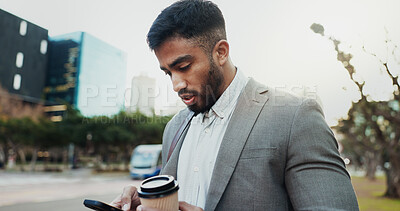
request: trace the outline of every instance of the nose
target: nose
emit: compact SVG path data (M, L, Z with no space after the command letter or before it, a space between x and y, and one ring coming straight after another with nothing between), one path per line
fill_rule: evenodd
M187 87L187 83L182 76L177 73L173 74L172 73L171 78L172 82L174 91L177 92L182 89Z

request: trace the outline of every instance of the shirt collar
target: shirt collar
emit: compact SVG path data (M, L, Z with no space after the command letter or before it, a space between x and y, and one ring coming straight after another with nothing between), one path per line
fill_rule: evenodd
M215 114L216 116L220 118L224 118L226 114L229 114L236 104L238 98L241 92L246 85L248 78L246 78L242 72L238 69L237 70L234 78L230 84L217 101L211 108L210 111L204 113L204 118L211 117Z

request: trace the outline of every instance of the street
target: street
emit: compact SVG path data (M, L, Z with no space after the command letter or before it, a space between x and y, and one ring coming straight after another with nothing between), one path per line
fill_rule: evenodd
M124 186L131 184L138 186L141 181L135 180L131 180L127 173L92 174L90 170L86 169L81 169L60 173L38 173L16 172L13 173L0 171L0 211L10 211L29 210L33 211L52 210L64 211L71 210L89 210L83 206L84 199L93 199L102 201L108 203L114 199L117 195L121 193Z

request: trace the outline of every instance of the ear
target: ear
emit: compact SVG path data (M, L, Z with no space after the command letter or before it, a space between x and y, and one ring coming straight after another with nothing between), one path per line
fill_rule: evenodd
M222 66L228 61L229 57L229 43L225 40L219 40L221 41L217 42L215 46L214 45L213 53L215 56L215 61L221 66Z

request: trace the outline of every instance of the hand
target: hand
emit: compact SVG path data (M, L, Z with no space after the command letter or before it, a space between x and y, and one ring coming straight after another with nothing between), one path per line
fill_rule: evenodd
M141 204L140 201L136 187L132 185L131 185L124 187L123 192L123 193L114 199L110 204L110 205L121 209L125 211L129 211L136 210L136 207Z
M161 210L156 208L146 207L142 205L139 205L136 210L137 211L163 211Z
M203 209L199 207L194 206L182 201L180 202L179 203L179 210L182 211L203 211ZM155 208L144 207L143 205L139 205L137 208L137 211L163 211Z
M184 211L203 211L203 209L199 207L194 206L182 201L180 201L179 204L179 210Z

